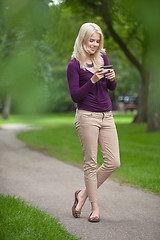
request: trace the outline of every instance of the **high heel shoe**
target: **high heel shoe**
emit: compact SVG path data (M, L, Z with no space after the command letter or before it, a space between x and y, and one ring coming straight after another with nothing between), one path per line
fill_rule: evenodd
M76 207L78 203L78 198L77 197L79 193L81 190L77 190L75 193L75 199L72 209L72 215L76 218L80 218L81 211L77 211L76 208Z
M92 213L91 213L88 219L89 222L91 222L95 223L100 222L100 217L96 216L95 217L91 217Z

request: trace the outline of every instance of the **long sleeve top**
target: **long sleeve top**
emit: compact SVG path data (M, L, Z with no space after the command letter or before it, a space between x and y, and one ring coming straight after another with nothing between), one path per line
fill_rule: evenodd
M84 70L80 68L80 65L78 61L74 58L69 61L67 69L67 74L68 84L72 100L76 103L76 108L84 110L94 112L102 112L111 111L112 109L112 105L108 91L108 89L113 91L116 88L117 84L115 78L112 82L108 80L108 79L104 77L94 84L93 84L91 80L90 80L94 74L88 70ZM104 61L104 65L109 65L109 61L107 56L105 52L102 55Z

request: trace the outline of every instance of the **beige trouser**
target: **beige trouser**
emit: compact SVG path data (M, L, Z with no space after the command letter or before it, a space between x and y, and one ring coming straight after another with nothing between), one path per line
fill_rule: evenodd
M90 202L97 202L97 190L100 186L120 165L119 150L119 146L116 128L115 125L112 113L112 111L106 112L100 113L102 112L91 112L83 110L76 109L75 123L76 127L80 140L83 152L84 160L84 174L85 184L87 192ZM98 144L99 144L102 154L104 162L97 170L97 154Z

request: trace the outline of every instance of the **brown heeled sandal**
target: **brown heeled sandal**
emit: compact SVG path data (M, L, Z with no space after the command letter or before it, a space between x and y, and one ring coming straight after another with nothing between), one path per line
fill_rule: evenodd
M78 198L77 197L79 193L81 190L79 190L75 192L75 199L72 209L72 215L76 218L80 218L81 211L77 211L76 208L76 207L78 203Z
M91 213L88 219L89 222L91 222L95 223L100 222L100 217L96 216L97 217L93 217L91 218L92 213Z

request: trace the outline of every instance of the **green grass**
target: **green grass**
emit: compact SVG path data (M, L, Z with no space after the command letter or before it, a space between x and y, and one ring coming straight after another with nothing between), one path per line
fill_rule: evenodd
M36 126L47 126L55 124L72 123L74 123L74 113L61 113L57 114L35 115L11 115L8 120L3 120L1 116L0 117L0 124L8 124L19 123L23 123L30 124Z
M3 240L60 240L79 240L76 237L68 233L65 229L59 222L58 220L44 212L32 206L28 205L23 201L14 197L0 195L0 239Z
M147 127L146 124L120 124L122 125L117 125L117 127L120 143L121 167L116 173L115 176L117 176L119 180L124 183L128 183L134 186L141 188L160 194L160 149L159 145L160 141L160 133L156 132L151 133L147 133L146 130Z
M35 115L13 115L15 114L10 115L9 119L7 120L3 120L1 114L0 117L0 125L3 124L22 123L30 124L36 126L49 126L57 124L73 124L74 122L74 113L59 113L57 114L53 114ZM115 115L115 121L118 123L130 123L133 119L134 114L133 113L129 113L127 114L121 114Z

